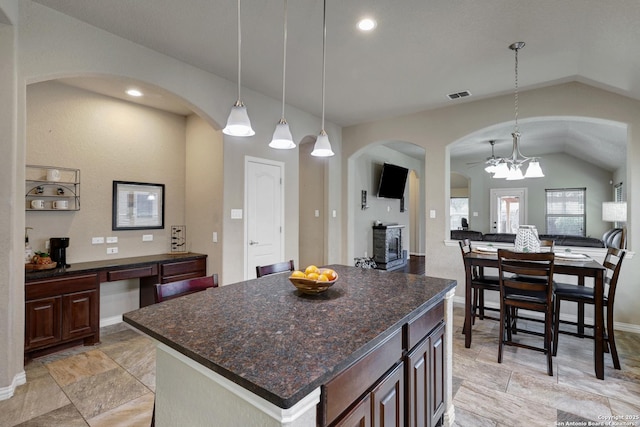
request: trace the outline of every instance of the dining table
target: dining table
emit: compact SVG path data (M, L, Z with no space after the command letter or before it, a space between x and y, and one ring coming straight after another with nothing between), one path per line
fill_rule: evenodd
M606 268L600 263L587 255L572 253L556 253L554 261L554 274L577 276L578 285L585 286L585 278L593 278L593 282L595 298L594 305L594 356L595 374L598 379L604 379L604 354L605 350L604 339L604 285ZM474 249L463 256L466 276L465 284L465 317L463 329L465 336L465 347L470 348L472 339L472 271L474 267L485 268L498 268L497 249L493 248L478 249ZM584 315L582 306L577 316Z

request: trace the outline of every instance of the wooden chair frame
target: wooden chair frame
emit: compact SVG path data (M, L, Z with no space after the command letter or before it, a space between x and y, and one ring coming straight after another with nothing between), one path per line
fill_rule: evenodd
M293 259L288 261L282 262L269 265L260 266L256 266L256 271L257 279L266 275L274 274L288 271L293 272L295 269Z

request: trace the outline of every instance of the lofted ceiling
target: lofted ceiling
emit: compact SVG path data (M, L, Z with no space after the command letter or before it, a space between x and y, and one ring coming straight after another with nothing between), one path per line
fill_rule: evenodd
M514 56L507 46L517 40L528 44L520 53L519 85L522 90L569 81L580 81L640 100L640 4L638 0L404 0L365 0L344 1L328 0L327 11L326 116L329 121L346 126L514 92ZM236 1L187 0L175 1L141 0L34 0L39 3L97 27L235 82L237 78ZM244 86L279 100L282 88L282 44L283 0L243 0L242 5L242 82ZM319 116L321 112L322 32L322 0L291 0L289 4L289 41L287 55L287 103ZM553 124L555 134L549 139L550 128L530 123L527 136L533 140L540 137L541 150L585 151L599 165L608 168L620 159L609 158L611 145L618 151L626 149L626 131L610 134L601 124L575 123ZM452 150L452 155L467 153L489 156L488 139L502 139L512 131L498 128L502 133L486 132L457 144L465 149ZM154 106L183 114L184 110L166 94L159 94ZM379 22L372 33L360 33L354 24L362 16L372 16ZM445 95L466 90L472 93L470 97L451 101ZM67 80L91 91L95 81ZM109 95L109 83L92 89Z

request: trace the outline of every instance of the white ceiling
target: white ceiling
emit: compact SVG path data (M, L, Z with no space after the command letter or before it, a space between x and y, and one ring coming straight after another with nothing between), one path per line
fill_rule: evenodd
M522 90L573 80L580 81L637 99L640 93L640 0L401 0L333 1L327 3L326 119L345 126L514 92L514 56L508 45L517 40L528 44L520 53L519 85ZM237 78L236 1L202 0L160 1L156 0L34 0L41 4L235 82ZM283 1L245 0L242 4L242 85L277 99L281 98ZM289 42L287 54L287 100L289 104L319 116L321 112L322 0L291 0L289 4ZM612 150L599 152L599 146L612 144L618 152L626 146L626 132L623 140L617 140L604 128L583 122L555 124L556 138L567 151L579 144L598 161ZM508 137L511 131L502 130L459 143L485 157L491 151L481 142ZM376 17L378 25L374 32L365 34L355 29L356 20L365 15ZM172 105L169 94L160 94L155 106L179 113L181 106ZM539 133L549 136L550 128L530 124L528 137L535 139ZM471 91L471 97L455 101L447 100L446 93ZM78 85L91 89L92 81L79 81ZM601 165L608 167L619 159L610 158Z

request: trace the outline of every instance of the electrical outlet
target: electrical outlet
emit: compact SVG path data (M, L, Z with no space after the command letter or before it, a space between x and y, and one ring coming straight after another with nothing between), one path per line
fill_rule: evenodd
M153 241L153 235L151 234L145 234L143 235L142 236L142 241L144 242Z
M118 242L118 238L114 236L110 237L107 237L106 239L106 243L116 243Z
M93 237L91 243L94 245L100 244L104 244L105 240L104 241L104 237Z
M107 248L107 254L117 254L118 252L118 247L111 247Z

